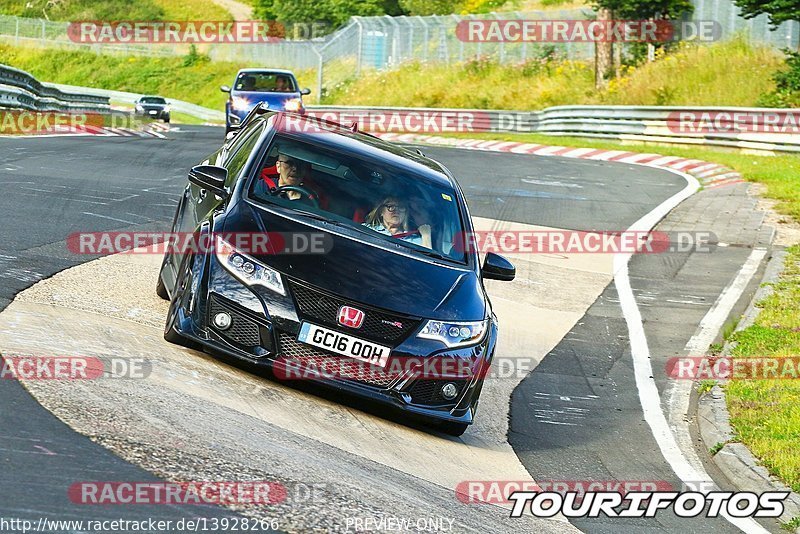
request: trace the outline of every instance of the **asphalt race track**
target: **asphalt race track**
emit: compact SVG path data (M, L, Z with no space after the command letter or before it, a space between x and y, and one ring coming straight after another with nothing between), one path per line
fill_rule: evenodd
M275 477L291 487L318 484L327 496L282 509L288 530L323 529L347 516L430 514L455 519L453 531L588 532L732 532L741 530L724 519L680 519L666 512L653 519L558 520L510 519L502 507L460 503L452 489L464 480L608 481L652 481L680 489L681 484L643 412L621 299L611 255L547 256L509 255L518 266L518 279L510 284L487 284L502 325L499 355L512 362L533 361L534 371L487 384L475 424L460 440L404 424L345 399L275 382L199 353L166 345L157 327L162 304L151 294L158 258L124 259L74 255L64 244L71 233L123 230L168 230L189 167L199 162L221 142L220 128L182 127L164 139L126 137L0 138L0 206L4 228L0 251L0 310L0 353L39 338L43 347L73 347L91 337L90 350L135 350L155 355L166 370L144 383L118 381L97 392L79 384L34 384L0 379L0 516L36 519L221 517L242 514L222 508L149 506L88 507L70 502L66 488L81 480L156 480L156 474L228 481L238 473ZM541 228L604 231L624 231L687 187L685 178L672 172L621 163L425 147L421 150L448 166L459 179L479 228ZM664 229L711 229L729 245L705 252L636 255L630 263L630 285L641 312L655 380L670 425L674 385L664 375L666 359L681 354L705 315L744 264L758 241L758 235L725 234L732 222L719 216L728 193L703 194L686 199L662 224ZM756 281L752 281L736 309L745 303ZM25 289L64 270L55 277L13 298ZM763 523L768 530L777 531L777 523ZM125 279L117 292L108 286Z

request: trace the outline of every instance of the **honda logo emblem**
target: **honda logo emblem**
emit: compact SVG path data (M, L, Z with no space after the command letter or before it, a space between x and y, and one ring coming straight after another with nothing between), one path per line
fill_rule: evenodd
M339 308L338 317L338 323L349 328L360 328L363 322L365 315L363 311L349 306L343 306Z

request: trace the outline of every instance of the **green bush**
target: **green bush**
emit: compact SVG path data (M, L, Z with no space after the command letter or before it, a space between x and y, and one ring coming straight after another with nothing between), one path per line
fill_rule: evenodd
M772 78L775 83L775 87L774 91L762 94L757 101L757 105L765 107L796 107L800 106L800 52L793 51L788 49L783 51L786 55L785 67L774 74Z

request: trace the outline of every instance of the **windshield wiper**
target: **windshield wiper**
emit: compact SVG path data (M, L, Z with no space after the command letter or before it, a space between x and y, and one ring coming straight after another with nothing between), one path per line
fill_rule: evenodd
M435 251L428 249L420 249L414 248L413 250L423 255L437 259L448 261L454 261L452 257L445 256Z
M326 223L334 226L355 229L363 232L364 230L357 225L347 223L326 217L323 215L303 210L291 209L292 213L301 215L301 216Z

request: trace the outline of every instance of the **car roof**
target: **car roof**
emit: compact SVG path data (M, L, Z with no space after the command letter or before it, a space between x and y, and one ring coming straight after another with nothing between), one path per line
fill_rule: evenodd
M278 125L281 134L294 139L308 141L329 149L357 154L367 159L383 160L414 174L422 175L438 185L450 187L456 189L454 180L440 163L417 152L409 150L396 144L390 143L367 133L353 130L337 123L286 112L278 112L280 121L293 120L300 126L291 130L281 128L284 122ZM321 128L336 135L318 135L313 127Z
M294 76L294 73L290 70L283 69L263 68L245 68L238 71L237 75L244 73L262 73L260 72L269 73L284 74Z

